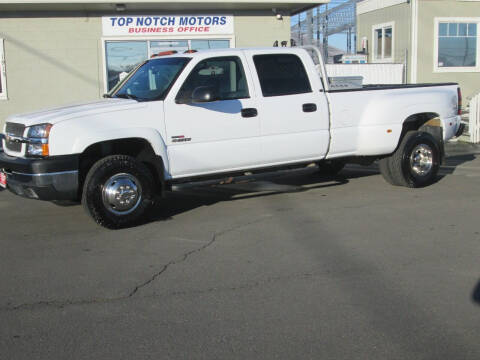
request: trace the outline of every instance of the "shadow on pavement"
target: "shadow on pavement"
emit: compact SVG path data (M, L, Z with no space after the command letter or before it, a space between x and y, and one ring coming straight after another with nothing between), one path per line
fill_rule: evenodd
M450 172L452 172L456 169L455 168L465 163L470 162L476 159L480 154L480 146L476 144L465 143L461 142L450 142L445 145L445 150L446 154L444 163L442 166L442 170L449 172L449 169L454 169Z
M212 181L193 185L187 184L174 187L174 191L167 193L166 198L159 201L147 222L167 220L178 214L186 212L202 206L208 206L223 201L232 201L251 198L263 197L285 193L295 193L347 184L349 179L374 175L370 172L352 172L345 170L335 177L326 177L318 173L318 169L316 167L307 169L284 171L277 173L261 174L227 179L220 183Z
M476 285L474 289L473 288L472 297L472 301L478 305L480 305L480 280Z
M477 156L474 154L460 154L458 155L447 155L444 162L441 167L442 172L448 174L446 175L451 174L455 171L457 167L464 164L475 160Z

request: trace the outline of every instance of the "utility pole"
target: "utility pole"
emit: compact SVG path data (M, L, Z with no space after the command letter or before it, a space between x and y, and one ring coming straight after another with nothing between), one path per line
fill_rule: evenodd
M354 52L352 53L356 54L358 49L357 38L357 30L358 32L357 23L357 1L355 1L354 6L354 43Z
M307 25L307 45L311 45L313 40L313 10L311 9L307 11L306 21Z
M347 53L350 54L352 53L352 43L351 39L352 33L352 29L350 26L347 31Z
M326 8L325 13L325 23L323 27L323 47L324 57L326 64L328 61L328 4L325 4Z
M301 28L301 17L299 13L298 15L298 43L301 45L303 45L303 38Z

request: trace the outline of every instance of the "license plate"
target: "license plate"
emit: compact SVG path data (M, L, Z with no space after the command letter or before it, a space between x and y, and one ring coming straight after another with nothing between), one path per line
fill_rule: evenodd
M5 172L0 171L0 187L5 188L7 187L7 176Z

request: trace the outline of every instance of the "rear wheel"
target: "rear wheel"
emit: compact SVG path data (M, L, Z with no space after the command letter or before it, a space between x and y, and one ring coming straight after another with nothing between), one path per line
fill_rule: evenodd
M389 162L390 157L386 158L384 158L380 159L378 163L379 165L379 169L383 177L386 181L392 185L398 185L400 184L396 184L395 180L392 176L389 165L390 161Z
M405 135L396 151L390 157L380 160L380 170L385 180L393 185L411 187L421 187L429 185L436 180L440 164L441 153L440 146L432 135L428 133L419 131L408 131Z
M153 202L154 196L153 192L154 181L152 175L146 166L129 156L121 155L113 155L100 160L93 165L86 177L82 197L82 203L87 213L100 225L112 229L135 225L148 211Z

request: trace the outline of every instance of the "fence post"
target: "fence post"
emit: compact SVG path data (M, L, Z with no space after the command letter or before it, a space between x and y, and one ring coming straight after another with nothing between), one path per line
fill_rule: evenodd
M470 102L469 121L470 143L480 143L480 94L476 94Z

